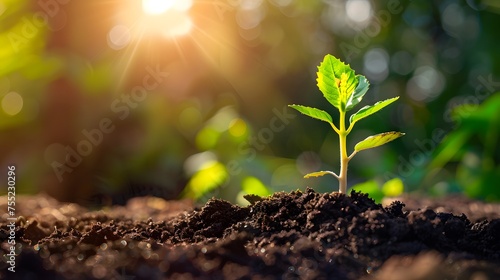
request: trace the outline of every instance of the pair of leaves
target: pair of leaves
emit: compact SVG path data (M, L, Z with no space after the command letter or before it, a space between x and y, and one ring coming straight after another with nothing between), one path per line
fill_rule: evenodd
M355 75L355 71L338 59L331 55L327 54L318 68L317 77L317 85L325 98L330 103L341 112L346 112L350 110L355 106L360 103L363 97L368 90L370 85L367 79L361 75ZM373 114L395 101L400 97L393 98L378 102L373 105L364 107L350 117L351 127L356 122ZM289 105L293 108L306 115L326 122L333 126L333 121L331 115L324 111L319 109L300 105Z
M399 97L395 97L382 101L378 102L372 105L368 105L362 108L357 112L351 115L350 120L351 125L362 119L367 117L377 112L395 101L399 99ZM289 107L293 108L301 113L310 117L324 121L330 123L328 124L333 124L333 120L330 114L322 110L316 108L299 105L289 105Z
M365 77L361 75L355 75L354 70L333 56L328 54L318 68L317 77L318 87L328 101L342 113L348 111L360 102L367 91L369 87L369 83ZM397 132L386 132L369 137L355 145L355 152L371 148L377 147L404 135L403 133ZM350 116L350 125L347 131L348 134L355 123L379 111L385 107L399 99L399 97L394 97L362 108L358 111ZM316 108L293 104L288 106L310 117L329 123L337 133L345 133L345 131L341 131L333 124L333 120L331 115L325 111ZM310 176L321 176L327 173L319 173Z
M368 79L361 75L355 75L355 72L350 67L331 55L326 55L323 61L318 68L317 77L317 85L324 96L333 106L344 112L350 110L361 101L364 95L368 91L369 85Z

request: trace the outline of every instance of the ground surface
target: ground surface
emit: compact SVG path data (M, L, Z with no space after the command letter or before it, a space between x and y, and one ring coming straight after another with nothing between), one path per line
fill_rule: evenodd
M477 202L457 197L437 200L401 198L408 206L395 202L386 207L376 204L365 195L354 193L349 196L337 194L322 194L309 189L304 192L278 193L270 198L242 208L220 200L211 200L201 207L193 209L188 202L178 201L171 202L156 198L137 198L130 200L126 206L116 206L98 211L91 211L79 205L60 203L46 196L17 197L16 204L19 217L16 223L17 253L15 274L7 271L8 264L0 261L0 276L4 279L385 279L500 279L500 205ZM0 240L2 244L2 258L8 253L7 238L9 233L6 221L7 216L3 215L0 226ZM6 209L6 199L2 196L0 208Z

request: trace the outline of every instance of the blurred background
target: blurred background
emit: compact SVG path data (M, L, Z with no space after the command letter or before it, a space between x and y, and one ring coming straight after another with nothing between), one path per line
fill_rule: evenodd
M187 197L202 201L214 196L241 203L246 192L261 195L310 187L322 192L337 191L338 183L334 177L302 180L305 173L321 170L339 171L338 138L325 123L300 115L285 105L294 103L320 108L337 117L336 109L326 102L316 85L316 69L326 54L333 54L370 80L371 87L358 108L390 97L401 96L400 100L372 117L359 122L348 138L348 149L369 135L394 130L405 132L406 136L387 145L360 153L350 163L348 184L377 196L398 195L401 191L440 195L459 193L486 200L500 200L500 189L496 184L500 178L498 139L500 127L500 57L499 46L500 2L493 0L400 1L396 0L142 0L110 1L94 0L0 0L0 164L5 171L0 173L1 194L7 194L7 166L16 165L17 194L47 193L62 201L71 201L97 207L114 203L121 204L133 196L151 195L172 199Z

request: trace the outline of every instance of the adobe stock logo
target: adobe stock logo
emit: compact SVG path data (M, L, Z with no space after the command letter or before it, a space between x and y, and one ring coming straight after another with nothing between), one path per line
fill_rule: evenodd
M60 183L63 181L63 174L70 173L82 163L83 159L91 154L94 148L98 146L103 142L105 135L112 133L116 128L114 124L112 118L105 117L100 120L95 128L80 130L83 137L74 147L70 146L65 146L59 143L55 143L46 148L45 153L45 160L52 168ZM158 65L154 69L148 65L145 69L148 74L143 77L142 84L134 87L129 94L123 94L119 97L113 100L110 106L110 110L117 116L113 119L124 120L130 115L131 109L137 108L140 102L144 101L147 97L149 92L159 87L159 86L169 74L162 71ZM58 157L57 155L63 155Z

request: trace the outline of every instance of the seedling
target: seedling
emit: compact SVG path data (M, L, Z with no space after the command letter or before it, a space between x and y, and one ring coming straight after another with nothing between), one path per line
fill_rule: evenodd
M288 105L292 108L307 116L327 122L339 136L340 156L340 174L338 175L331 171L320 171L307 174L303 178L317 177L329 174L337 178L339 182L339 193L346 193L347 185L347 171L349 161L360 151L380 146L404 135L404 133L392 131L370 136L356 144L352 153L348 157L346 138L358 121L371 115L397 100L399 97L392 98L363 107L358 111L350 116L349 121L349 125L346 129L346 113L359 103L369 88L369 83L365 76L354 74L356 73L350 67L331 55L327 54L324 58L323 62L319 65L317 75L317 85L321 92L328 102L338 109L340 114L338 126L335 125L331 115L324 111L316 108L299 105Z

